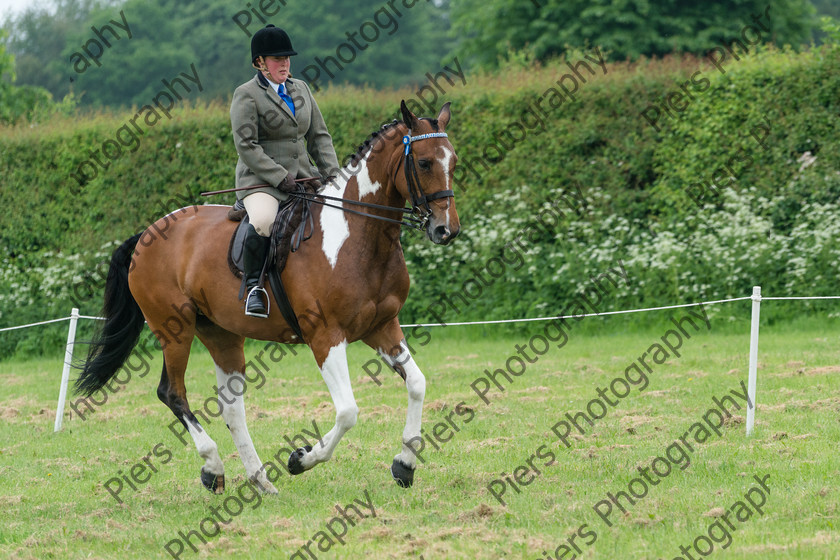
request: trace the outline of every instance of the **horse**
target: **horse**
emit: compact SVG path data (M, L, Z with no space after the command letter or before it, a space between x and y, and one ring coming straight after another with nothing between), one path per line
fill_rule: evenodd
M359 409L354 399L346 353L347 344L360 340L369 346L403 379L409 397L401 450L394 458L389 473L401 488L413 485L426 380L410 352L397 317L409 294L409 277L400 241L400 229L407 199L413 202L410 214L433 243L446 246L461 231L452 188L457 155L444 130L450 120L449 103L444 104L436 118L418 118L401 102L402 121L396 120L373 133L321 194L333 193L335 204L312 204L311 237L289 255L281 277L293 310L318 310L318 320L300 321L301 339L277 311L262 319L244 315L244 302L236 298L241 283L228 269L227 248L237 223L227 219L228 205L198 205L174 211L126 241L113 253L105 287L102 329L94 337L76 383L77 392L90 395L107 383L124 363L139 339L145 320L163 350L163 366L157 395L190 434L204 463L199 471L202 485L217 495L224 492L224 467L216 445L190 409L184 382L192 339L197 336L214 360L218 387L231 388L224 397L217 389L219 405L250 481L263 493L277 494L247 430L243 395L246 385L244 343L246 338L309 346L335 406L335 425L313 446L306 445L290 453L287 469L297 475L329 460L342 437L356 424ZM271 293L270 310L278 305Z

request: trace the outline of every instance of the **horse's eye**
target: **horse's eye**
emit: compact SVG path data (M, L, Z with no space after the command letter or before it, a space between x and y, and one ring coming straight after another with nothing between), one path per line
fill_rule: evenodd
M431 163L429 160L425 159L421 159L418 161L418 165L421 169L425 171L429 171L431 168Z

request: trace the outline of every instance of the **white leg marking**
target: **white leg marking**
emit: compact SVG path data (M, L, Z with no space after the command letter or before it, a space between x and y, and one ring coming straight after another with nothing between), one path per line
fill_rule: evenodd
M420 447L422 409L426 384L424 376L411 355L407 345L402 340L400 354L393 358L380 349L379 352L383 359L393 368L401 368L405 374L405 381L408 394L408 402L406 423L403 434L403 444L401 453L394 457L411 468L416 468L416 455L414 451ZM408 442L413 442L410 448Z
M301 459L301 463L306 470L319 463L324 462L330 459L335 448L344 434L356 424L358 412L350 381L346 352L347 341L343 341L338 345L332 348L323 364L321 371L336 408L336 419L333 427L312 450Z
M277 493L276 489L267 478L265 471L261 469L263 464L258 456L247 428L244 403L244 394L247 389L247 384L243 375L238 372L226 373L216 365L216 369L218 402L224 419L239 453L249 479L261 486L262 491L270 493Z
M217 445L209 436L206 431L197 424L188 419L186 421L189 433L192 437L199 455L206 460L204 470L215 475L220 475L224 474L224 467L218 452Z

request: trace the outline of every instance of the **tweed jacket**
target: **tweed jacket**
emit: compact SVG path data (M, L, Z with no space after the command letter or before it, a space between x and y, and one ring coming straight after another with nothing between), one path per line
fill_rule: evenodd
M239 156L235 173L235 187L240 187L267 184L272 186L236 192L238 199L254 192L265 192L282 201L289 197L276 188L290 172L293 177L304 177L337 175L339 168L331 137L321 113L307 84L300 80L289 78L285 82L287 94L292 98L295 106L295 116L274 89L260 72L253 79L241 85L235 90L230 110L233 139Z

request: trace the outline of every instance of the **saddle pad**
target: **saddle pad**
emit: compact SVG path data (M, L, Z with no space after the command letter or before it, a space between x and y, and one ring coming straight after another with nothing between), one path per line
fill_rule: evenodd
M249 223L249 218L246 214L235 230L229 245L228 258L228 263L231 271L235 277L241 279L244 274L244 241Z
M295 252L301 243L309 238L313 226L309 201L297 199L290 199L281 205L276 216L274 226L272 230L272 249L267 256L275 262L269 264L268 271L276 270L280 275L284 269L290 252ZM232 273L238 278L242 278L244 269L244 242L247 226L250 222L246 212L231 238L228 254L228 263Z
M267 271L268 283L281 314L297 336L300 341L304 341L303 334L293 308L284 287L280 276L281 270L275 265L277 252L269 250L266 257L272 261L267 264ZM228 254L228 262L231 272L238 278L242 280L239 296L241 300L245 292L244 266L243 262L244 250L244 240L249 222L247 214L237 227L231 239ZM282 263L285 264L285 256Z

